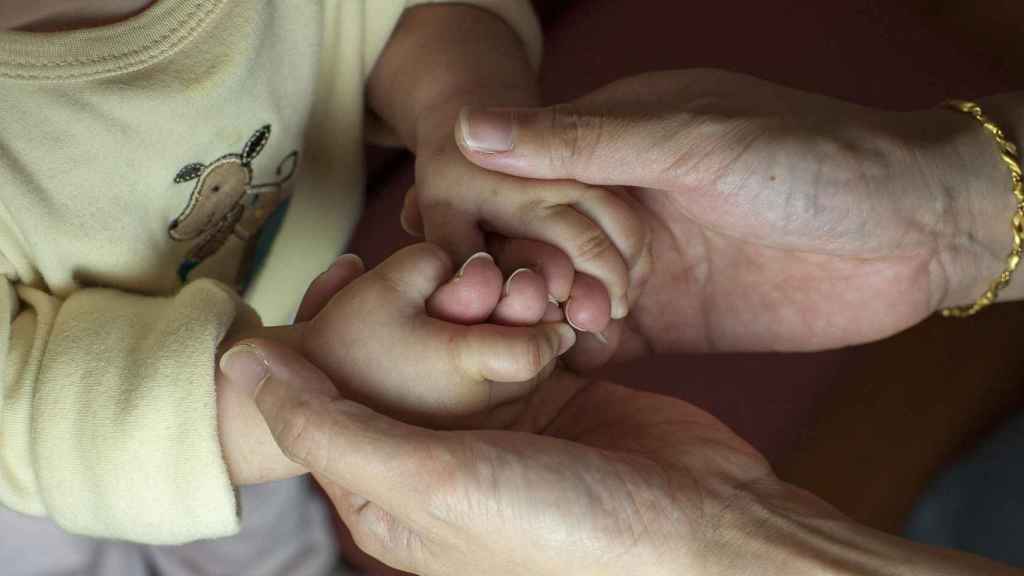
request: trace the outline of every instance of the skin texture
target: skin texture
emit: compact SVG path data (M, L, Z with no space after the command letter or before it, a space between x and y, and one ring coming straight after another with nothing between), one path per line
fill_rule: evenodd
M1007 226L1012 210L1008 176L988 135L971 119L945 109L893 114L780 87L752 78L718 71L697 70L652 74L623 80L572 103L547 109L470 113L470 124L506 123L515 133L515 147L506 153L474 152L459 128L456 135L467 158L481 167L520 177L613 186L637 204L652 234L653 270L629 318L605 331L613 346L597 346L585 338L576 353L577 366L591 366L610 359L649 353L746 350L817 350L873 341L912 326L941 307L973 301L1003 266L1010 238ZM986 101L1008 127L1018 125L1020 97L1012 96ZM1006 295L1017 297L1019 282Z
M454 5L420 6L406 13L372 73L367 87L370 104L386 125L392 128L399 142L416 153L416 184L407 196L402 221L406 229L440 246L458 262L485 248L494 252L508 275L520 265L507 269L500 253L507 250L522 256L542 241L564 252L576 271L598 280L605 290L595 291L585 287L578 294L564 278L548 277L550 294L559 302L575 301L569 309L573 325L584 331L601 332L611 316L622 317L628 312L630 290L642 282L647 270L647 231L630 205L608 191L574 182L531 182L498 174L474 166L462 156L451 134L462 108L468 105L511 106L537 104L536 78L520 39L510 27L492 13L473 7ZM504 250L494 249L494 243L509 244Z
M558 371L544 383L507 430L440 432L403 424L340 397L322 372L292 351L269 342L255 344L268 369L263 378L247 383L284 453L312 471L327 492L360 548L393 568L428 576L477 572L501 576L583 574L724 574L770 573L829 575L921 574L1008 575L1019 572L978 558L920 546L856 525L816 497L776 479L763 457L709 414L679 400L644 393Z
M246 329L230 335L224 349L254 338L272 341L308 356L333 375L331 388L404 419L439 426L498 427L512 420L524 404L519 399L535 387L538 377L550 373L554 359L576 341L572 329L559 321L537 325L537 311L548 305L543 277L531 272L519 273L507 289L500 271L487 255L474 257L455 270L440 248L419 244L399 252L365 275L362 262L352 255L343 256L311 284L299 310L296 326ZM306 471L281 454L252 399L238 380L252 379L263 363L240 363L237 354L224 354L217 383L220 438L231 477L236 485L261 482L293 476ZM505 310L504 326L485 322L498 310Z

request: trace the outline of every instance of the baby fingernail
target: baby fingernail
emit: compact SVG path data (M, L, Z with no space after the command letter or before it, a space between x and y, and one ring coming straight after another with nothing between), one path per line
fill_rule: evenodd
M508 297L510 295L511 287L513 280L521 273L529 271L529 268L519 268L512 273L506 281L504 287L503 293L504 297Z
M587 331L573 323L571 316L569 312L573 301L571 299L566 302L564 309L564 313L567 323L573 328L577 331L581 332L585 332Z
M602 344L607 345L608 341L602 332L592 332L584 329L573 323L571 314L570 313L570 308L573 302L571 298L565 305L564 315L567 323L574 329L579 332L592 335Z
M510 112L505 112L474 109L466 107L460 112L459 125L462 141L471 150L476 152L493 154L511 151L514 147L515 123L515 116Z
M554 296L550 294L548 294L548 299L549 303L553 304L556 306L560 306L560 303L558 299Z
M564 324L559 324L558 326L560 341L559 350L557 354L559 357L563 355L575 345L577 339L576 332L571 326Z
M457 279L462 278L465 272L470 265L472 263L477 260L484 259L490 260L493 264L493 257L489 254L485 252L479 252L469 257L461 267L455 277Z
M219 364L221 371L234 381L251 389L254 395L269 375L269 365L261 353L253 346L249 344L242 344L232 348L221 357Z

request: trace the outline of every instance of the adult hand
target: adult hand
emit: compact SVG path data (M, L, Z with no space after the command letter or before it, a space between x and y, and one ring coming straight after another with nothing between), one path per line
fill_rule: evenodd
M618 82L572 103L543 110L468 111L456 135L465 156L479 166L512 175L537 179L569 179L593 185L622 187L622 194L639 202L653 234L653 274L643 294L630 294L636 301L626 322L607 331L612 347L582 341L583 364L599 362L618 349L620 358L651 351L815 350L871 341L910 327L943 306L972 302L1002 268L1010 239L1008 224L1013 211L1007 173L990 138L975 121L946 109L895 114L776 86L750 77L718 71L695 70L644 75ZM505 151L470 147L481 135L507 143Z
M282 451L316 475L360 547L392 567L426 576L457 574L522 575L793 574L1009 574L1013 571L978 559L926 549L855 525L816 497L776 479L763 457L714 418L687 403L559 372L539 390L510 431L438 432L403 424L339 397L325 375L290 349L267 341L246 349L263 373L247 382Z

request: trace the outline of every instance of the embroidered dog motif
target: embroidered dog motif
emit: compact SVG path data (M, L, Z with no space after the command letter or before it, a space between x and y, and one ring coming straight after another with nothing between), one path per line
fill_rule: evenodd
M298 160L298 151L291 152L278 164L276 181L254 185L252 165L270 139L271 125L265 125L257 130L244 145L240 153L227 154L209 164L197 163L188 164L179 171L173 181L179 184L195 180L188 204L169 226L168 235L177 242L195 242L178 272L183 281L188 273L205 259L217 252L233 234L243 241L249 241L286 198L284 186L294 175Z

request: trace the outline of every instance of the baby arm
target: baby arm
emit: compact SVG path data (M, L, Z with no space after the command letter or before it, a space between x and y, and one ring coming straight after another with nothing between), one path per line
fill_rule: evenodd
M472 106L524 107L538 103L538 91L526 44L511 26L489 11L474 6L433 4L410 9L401 20L369 78L369 99L374 109L397 133L403 143L417 154L416 185L408 194L402 217L404 227L445 249L453 258L460 259L488 247L496 236L545 242L563 251L581 276L594 278L608 291L595 301L582 297L594 290L574 291L572 281L546 275L553 300L567 303L566 312L574 325L586 331L601 332L610 317L621 318L628 312L629 285L640 282L645 271L648 234L627 202L612 192L573 182L531 182L489 172L468 163L459 151L453 131L472 115ZM471 139L473 145L500 146L501 142L488 142L487 134L467 134L459 132L461 140ZM483 3L489 6L516 6L528 11L527 3L514 0L499 0ZM509 247L521 253L527 251L512 240ZM507 274L511 267L499 257Z
M218 443L214 381L215 350L229 329L259 322L230 290L212 281L192 282L172 297L154 297L101 288L83 288L61 297L20 281L9 266L0 278L0 329L5 361L0 406L0 503L25 514L49 517L67 531L89 536L165 544L230 535L239 529L236 502Z

